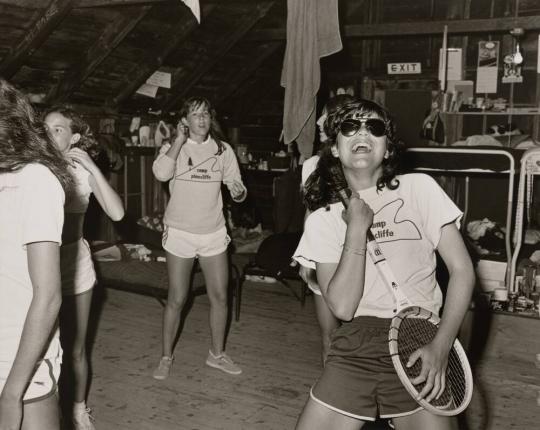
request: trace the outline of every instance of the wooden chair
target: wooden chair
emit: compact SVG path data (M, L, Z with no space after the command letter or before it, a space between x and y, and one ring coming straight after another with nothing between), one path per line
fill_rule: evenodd
M253 258L243 266L240 282L236 289L237 294L235 305L235 316L237 321L239 320L240 312L242 288L247 276L262 277L272 277L287 287L300 302L303 307L308 289L307 285L298 274L298 266L291 266L292 256L298 244L302 233L279 233L273 234L264 239ZM301 283L300 294L296 291L289 281L297 281Z

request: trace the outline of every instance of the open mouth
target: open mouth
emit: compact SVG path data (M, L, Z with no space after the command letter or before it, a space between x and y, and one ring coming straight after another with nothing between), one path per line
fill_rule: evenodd
M367 153L371 152L371 146L368 144L363 142L359 142L359 143L354 144L352 148L352 152L355 154L362 153Z

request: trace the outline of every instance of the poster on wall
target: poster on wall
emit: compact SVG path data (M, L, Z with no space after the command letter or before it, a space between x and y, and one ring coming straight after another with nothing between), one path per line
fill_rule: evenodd
M499 41L479 41L478 57L478 61L476 83L476 93L497 93L497 81L499 52Z
M462 48L447 48L447 53L446 63L443 59L443 49L439 49L439 81L442 81L446 75L446 81L457 81L462 79ZM446 65L446 71L443 70L444 65Z
M521 64L516 63L515 58L514 60L514 55L510 54L504 57L503 64L503 72L502 83L519 83L523 82L523 77L521 71Z

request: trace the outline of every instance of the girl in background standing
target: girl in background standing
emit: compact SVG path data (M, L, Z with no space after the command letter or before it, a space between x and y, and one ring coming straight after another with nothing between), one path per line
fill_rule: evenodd
M74 178L75 186L66 197L65 212L65 220L62 236L61 258L63 303L60 314L62 344L66 353L65 366L69 373L63 373L67 383L62 384L62 395L73 399L72 413L75 430L94 430L93 420L90 409L86 405L88 378L88 360L86 350L86 339L92 296L92 290L96 283L96 276L92 260L89 245L83 237L83 224L91 193L93 193L106 214L114 221L118 221L124 217L124 209L120 198L91 158L97 154L98 143L94 137L89 126L76 111L66 106L55 106L45 113L44 119L50 135L70 164L70 172ZM67 389L72 387L73 393L68 394Z
M229 274L227 250L230 239L226 229L221 191L222 181L228 188L234 201L241 202L246 198L247 191L242 182L237 159L231 146L220 139L215 112L207 99L200 97L187 99L182 108L176 137L172 144L165 144L153 165L154 176L161 181L169 181L171 197L164 216L165 230L163 236L163 246L166 252L169 281L168 297L163 317L162 357L152 376L159 381L168 377L173 361L173 343L179 327L181 311L188 295L190 276L195 259L197 257L204 276L210 304L210 316L211 346L205 364L231 374L240 374L241 370L224 351L226 325L228 314L228 288Z

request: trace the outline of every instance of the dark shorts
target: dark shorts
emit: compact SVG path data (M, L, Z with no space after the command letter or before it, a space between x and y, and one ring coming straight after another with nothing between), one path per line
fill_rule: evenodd
M361 316L343 324L333 333L329 355L322 375L311 391L311 397L319 403L339 413L365 421L374 421L377 417L390 418L408 415L422 409L404 388L395 371L388 349L388 331L391 319Z

